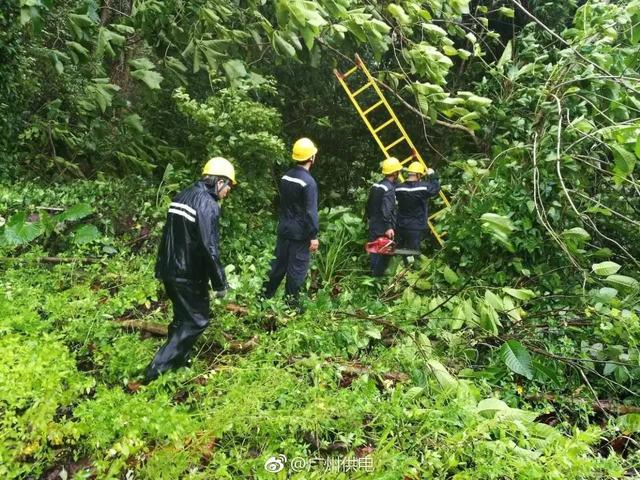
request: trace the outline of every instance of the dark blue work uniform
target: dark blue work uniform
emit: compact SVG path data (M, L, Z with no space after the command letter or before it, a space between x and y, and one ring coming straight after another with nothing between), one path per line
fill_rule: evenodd
M280 196L280 207L275 258L272 262L269 277L263 288L265 298L272 298L282 280L286 274L285 294L295 301L304 282L309 266L310 254L309 249L310 241L316 239L319 231L318 212L318 193L316 181L307 170L301 166L295 166L287 172L281 179L279 188Z
M428 199L438 194L440 190L440 184L437 176L433 175L426 181L408 181L401 184L396 187L396 197L398 204L398 220L397 225L398 247L413 250L420 250L420 244L427 225L428 213Z
M379 237L384 235L387 230L396 228L396 218L397 214L395 192L395 184L386 178L381 181L372 185L369 194L367 204L367 213L369 232L369 241L372 241ZM371 270L373 276L382 276L386 270L390 257L388 256L376 254L370 254L371 262Z
M162 281L173 306L173 320L168 328L168 337L164 345L159 349L146 371L146 381L154 380L161 372L183 366L187 361L193 346L200 335L210 323L208 283L216 292L228 289L224 268L220 260L219 248L218 225L220 210L214 188L199 180L192 186L179 193L169 206L166 223L164 227L155 268L156 277Z

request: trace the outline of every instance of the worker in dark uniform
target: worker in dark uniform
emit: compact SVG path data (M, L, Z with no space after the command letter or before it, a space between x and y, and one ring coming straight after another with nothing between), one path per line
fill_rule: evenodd
M220 210L218 203L229 193L231 186L236 183L234 166L227 160L219 156L208 161L204 167L202 179L178 194L170 204L155 269L156 277L162 281L173 306L173 320L169 326L167 342L156 353L145 374L145 382L152 381L164 371L181 367L187 363L191 350L197 339L210 323L208 282L216 293L216 297L222 298L228 287L223 266L220 260L218 229Z
M395 192L395 184L402 168L398 159L392 157L386 159L381 163L382 173L384 177L380 182L373 184L369 192L366 213L368 221L369 235L368 240L372 241L381 236L385 236L391 239L395 238L396 218L397 214ZM370 254L371 262L371 272L374 277L378 277L383 276L387 267L390 257L378 254Z
M440 190L440 182L432 169L427 169L420 161L413 161L407 169L407 178L405 182L398 185L395 190L398 207L397 236L398 247L411 250L420 250L420 244L427 226L428 212L428 199L437 195ZM430 177L424 182L422 178L426 174Z
M263 287L263 297L272 298L282 280L286 275L285 296L288 304L300 313L304 310L300 302L299 293L305 280L309 268L310 252L316 252L319 246L318 237L319 226L318 217L318 197L317 184L309 172L316 159L317 148L309 138L301 138L293 145L292 158L297 162L296 166L287 171L280 181L279 187L280 199L279 221L277 233L277 242L269 276Z

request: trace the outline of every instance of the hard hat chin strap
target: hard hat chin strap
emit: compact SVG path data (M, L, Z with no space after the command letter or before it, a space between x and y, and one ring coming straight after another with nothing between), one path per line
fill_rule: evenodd
M216 178L215 185L215 192L218 196L220 192L229 185L230 181L230 180L225 177L214 177ZM221 187L218 185L221 180L223 182Z

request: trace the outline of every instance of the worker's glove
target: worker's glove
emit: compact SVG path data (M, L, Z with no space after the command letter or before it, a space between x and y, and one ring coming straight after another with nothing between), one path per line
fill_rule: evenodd
M429 175L429 176L434 174L435 172L432 168L428 168L427 171L427 175Z
M227 289L223 289L221 290L215 291L215 298L220 299L224 298L227 292Z

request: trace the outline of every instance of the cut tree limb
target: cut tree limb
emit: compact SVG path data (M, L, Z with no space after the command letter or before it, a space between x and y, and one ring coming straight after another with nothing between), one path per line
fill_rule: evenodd
M86 264L98 263L102 260L97 258L81 257L43 257L32 259L27 258L9 257L0 257L0 262L8 262L12 261L17 262L24 262L32 260L42 263L55 264L77 263Z
M139 320L127 320L123 321L117 322L117 325L122 328L127 328L142 332L149 333L153 335L160 336L167 336L168 330L168 326L161 324Z

